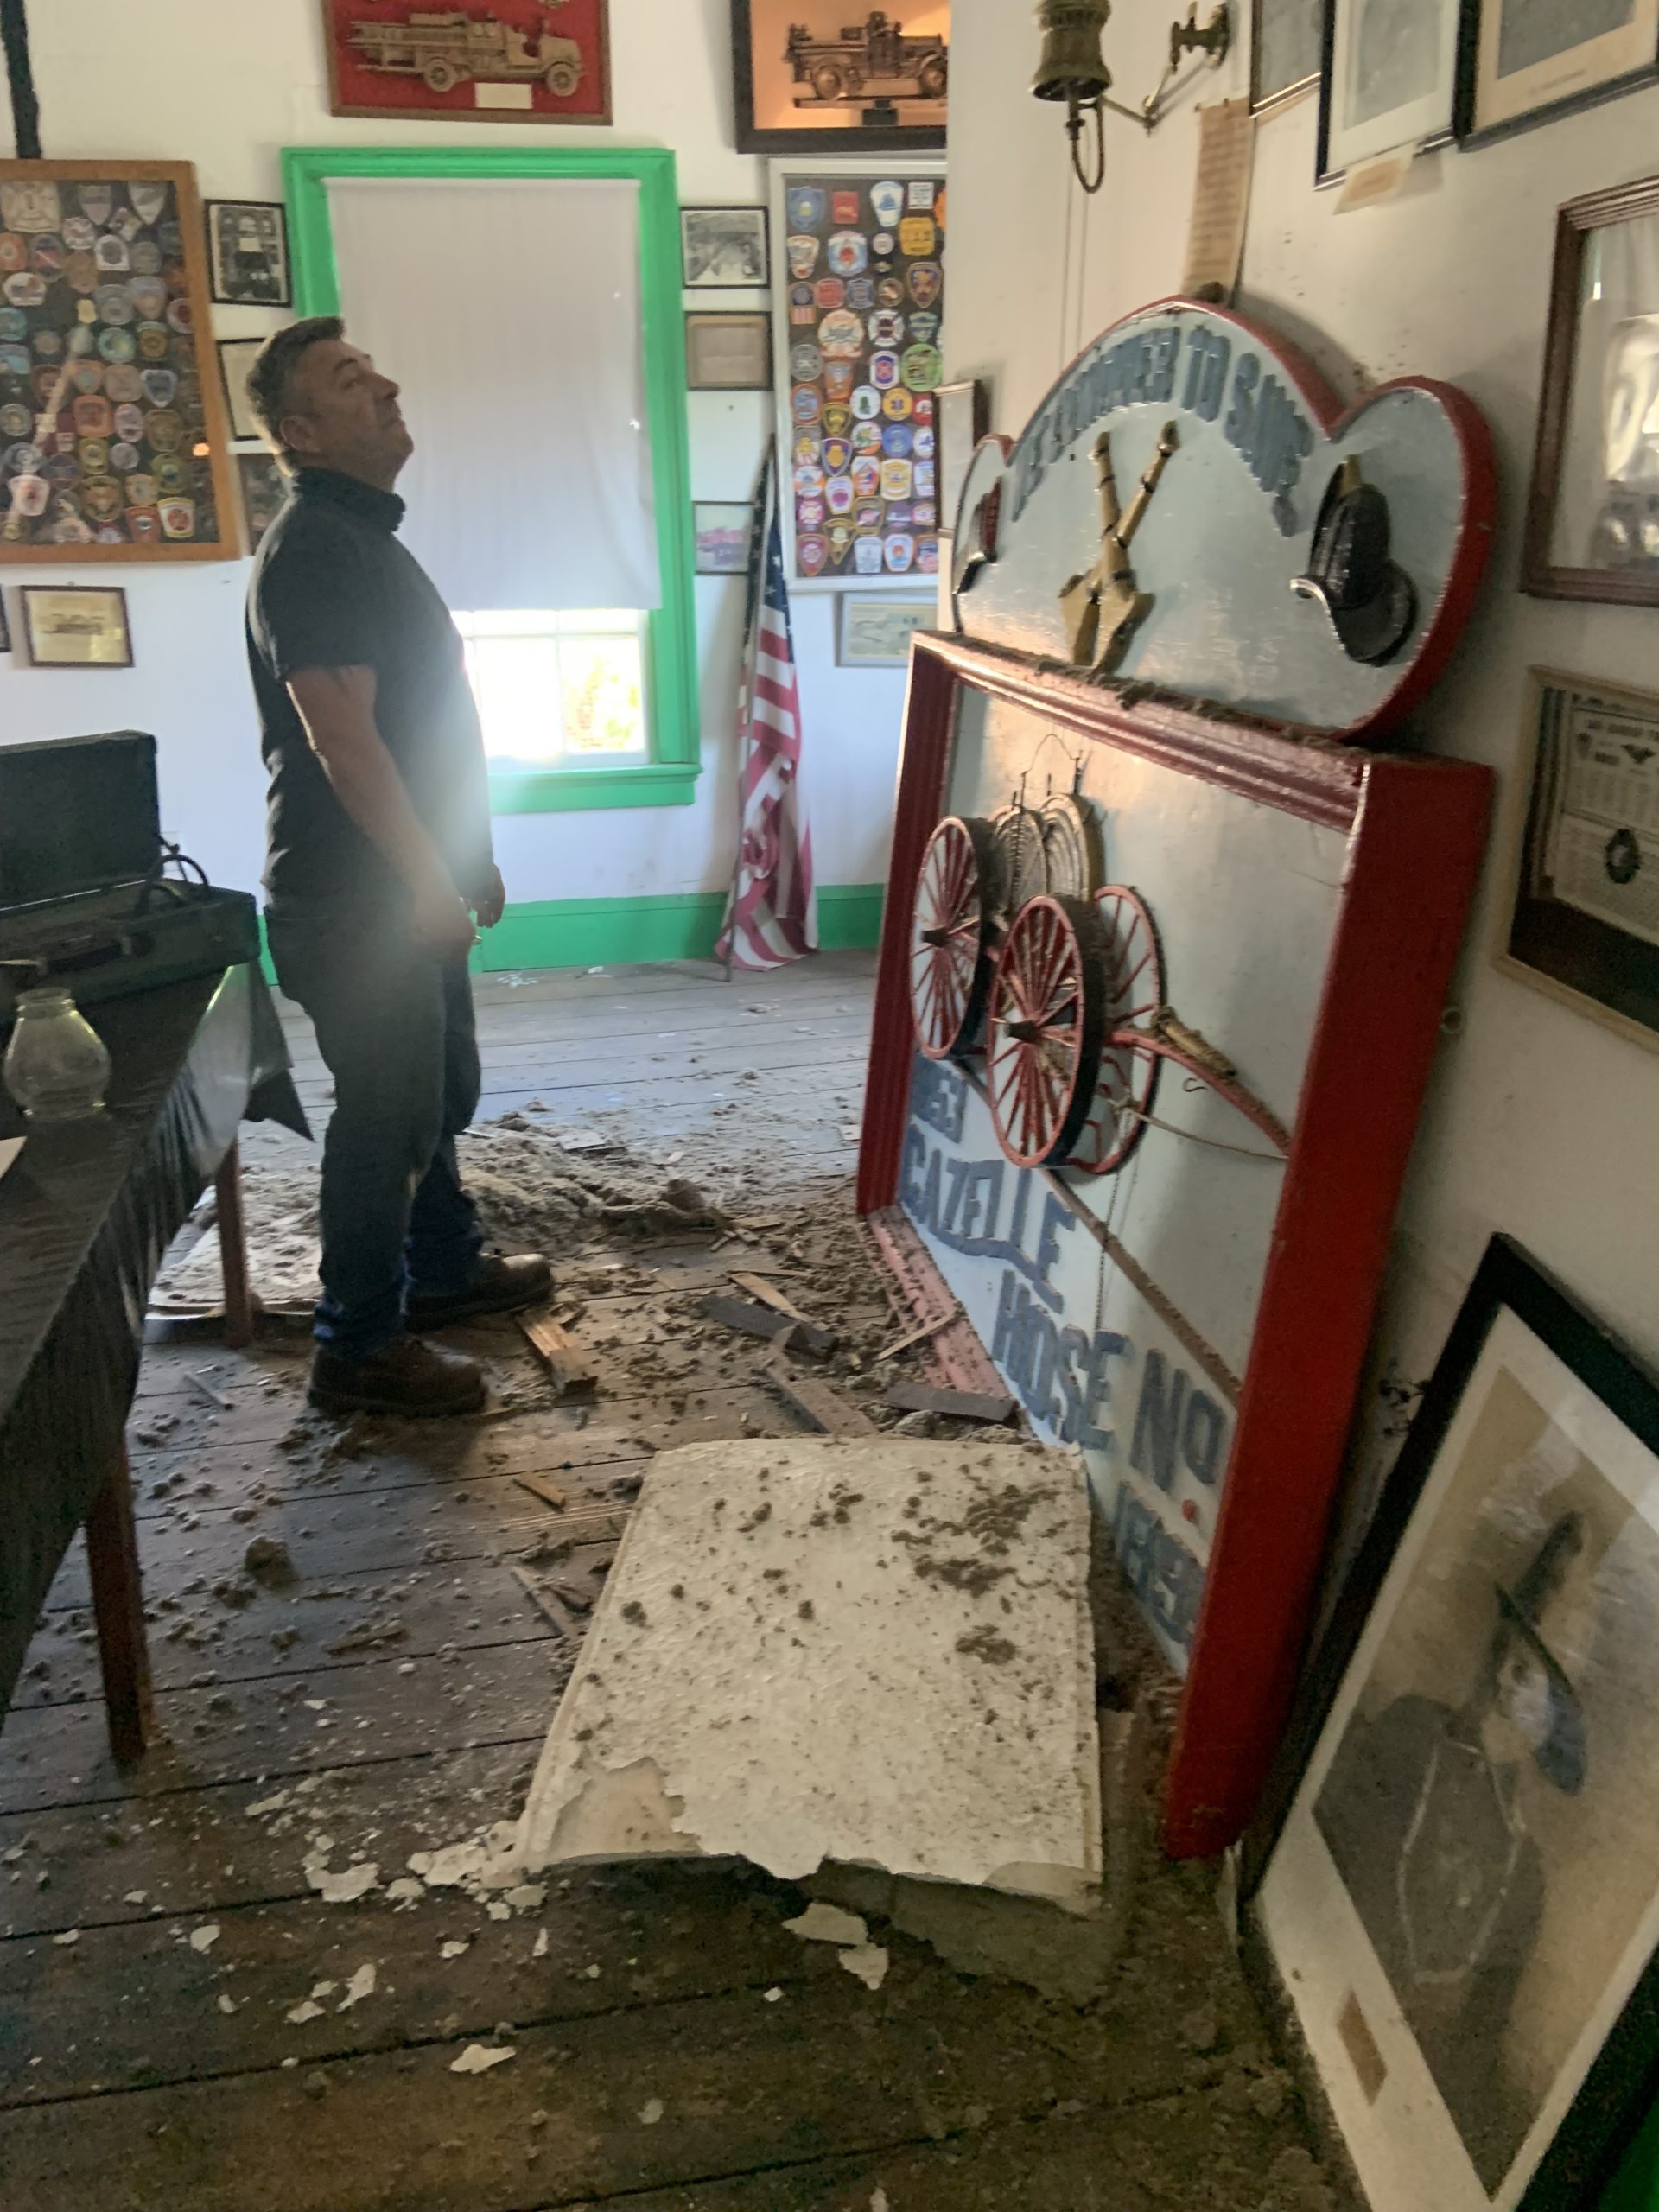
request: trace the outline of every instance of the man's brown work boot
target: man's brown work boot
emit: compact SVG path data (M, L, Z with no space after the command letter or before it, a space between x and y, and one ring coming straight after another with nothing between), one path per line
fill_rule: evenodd
M434 1330L484 1315L515 1312L545 1300L553 1287L550 1262L540 1254L510 1256L480 1254L465 1286L453 1294L425 1296L411 1292L406 1302L406 1320L410 1331L421 1332Z
M368 1413L410 1417L431 1417L467 1414L478 1410L486 1401L483 1370L474 1359L406 1335L380 1351L359 1359L346 1358L325 1345L318 1349L313 1360L308 1394L311 1403L327 1414Z

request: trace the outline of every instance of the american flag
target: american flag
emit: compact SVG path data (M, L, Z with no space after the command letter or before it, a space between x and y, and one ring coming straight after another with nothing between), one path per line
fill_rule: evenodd
M747 633L739 704L741 833L731 893L715 954L730 966L754 969L779 966L817 950L817 931L810 836L799 783L803 728L784 566L775 447L766 463L751 541Z

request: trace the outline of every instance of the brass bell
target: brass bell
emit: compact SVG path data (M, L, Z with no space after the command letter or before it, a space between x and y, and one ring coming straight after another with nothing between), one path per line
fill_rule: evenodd
M1103 60L1103 36L1109 12L1109 0L1039 0L1036 13L1045 43L1032 90L1039 99L1077 105L1099 99L1113 81Z

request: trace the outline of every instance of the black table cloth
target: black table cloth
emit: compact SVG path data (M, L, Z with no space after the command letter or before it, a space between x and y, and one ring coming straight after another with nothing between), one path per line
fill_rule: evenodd
M309 1135L289 1074L286 1044L270 995L257 969L237 965L223 973L105 1002L86 1010L112 1056L112 1076L105 1111L86 1122L31 1128L22 1154L0 1183L0 1714L8 1706L40 1608L69 1544L121 1456L124 1430L135 1391L148 1294L166 1249L235 1141L241 1120L273 1119ZM0 1136L22 1133L25 1123L0 1091Z

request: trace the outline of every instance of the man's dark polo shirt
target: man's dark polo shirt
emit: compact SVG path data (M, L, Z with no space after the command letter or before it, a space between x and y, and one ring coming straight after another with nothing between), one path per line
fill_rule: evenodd
M346 814L307 738L285 682L307 668L371 667L377 676L375 722L414 804L464 896L474 899L484 891L492 863L487 773L482 739L457 630L435 586L395 535L405 509L399 497L329 469L303 468L263 541L254 563L247 605L247 645L269 779L267 891L273 906L376 907L400 896L391 866Z

